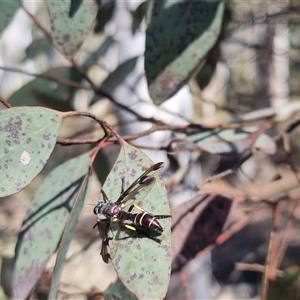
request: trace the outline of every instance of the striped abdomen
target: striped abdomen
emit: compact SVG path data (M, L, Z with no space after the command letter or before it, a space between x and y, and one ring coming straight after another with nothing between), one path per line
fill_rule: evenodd
M142 226L150 228L159 232L163 232L163 228L162 227L155 217L151 214L147 212L135 213L135 214L122 211L119 215L119 219L123 221L123 220L127 220L133 222L133 224Z

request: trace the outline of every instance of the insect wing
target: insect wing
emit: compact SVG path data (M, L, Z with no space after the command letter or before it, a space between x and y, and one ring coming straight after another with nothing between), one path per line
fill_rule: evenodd
M111 257L109 253L108 252L109 240L113 239L107 236L110 228L110 220L108 219L105 220L99 221L97 224L100 237L102 240L101 252L100 253L104 262L107 263L108 263L111 261Z
M111 262L111 257L109 253L108 252L109 240L112 238L107 238L102 240L101 252L100 253L104 262L108 264L109 263Z
M139 177L123 192L119 198L115 203L118 205L123 204L121 203L128 205L134 201L135 201L137 197L139 194L143 193L143 198L145 198L148 194L152 188L154 184L156 179L152 174L159 170L163 167L164 163L160 162L155 164L148 169ZM129 203L125 203L129 201L131 199L130 203Z

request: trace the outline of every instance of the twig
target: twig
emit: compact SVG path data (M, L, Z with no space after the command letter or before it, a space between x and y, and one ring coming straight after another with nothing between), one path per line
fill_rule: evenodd
M63 146L75 145L86 144L94 144L102 140L102 138L98 139L93 138L89 139L72 139L58 138L57 141L57 143Z
M10 108L12 107L8 102L7 100L0 96L0 101L5 107Z
M6 71L18 73L20 73L38 78L41 78L61 84L72 87L77 88L88 90L91 90L91 88L83 85L77 82L66 79L44 74L33 73L21 70L21 69L14 68L10 67L0 66L0 69Z
M266 266L255 263L251 264L245 263L235 263L235 267L237 270L246 271L254 271L262 273L265 271L265 267ZM276 276L282 277L284 274L284 272L280 270L276 270Z
M180 271L179 273L179 277L180 281L182 284L184 288L185 295L185 299L188 300L192 300L193 298L188 284L188 280L187 280L186 276L183 271Z
M282 240L275 254L274 261L274 269L278 269L278 268L282 261L283 256L286 250L288 245L288 241L291 235L293 222L293 216L297 207L297 202L295 202L292 207L292 208L288 217L288 221L284 232Z
M272 252L274 249L274 244L276 232L276 224L274 220L272 230L270 234L268 250L266 259L265 264L265 271L263 276L262 287L261 296L262 300L267 300L268 291L269 287L269 278L270 266L271 262ZM273 204L273 209L274 213L272 214L275 214L276 210L278 205L276 203L274 206Z
M21 6L22 8L28 15L39 29L42 31L52 44L53 44L53 39L51 33L48 32L42 25L35 16L30 13L24 6L21 2Z

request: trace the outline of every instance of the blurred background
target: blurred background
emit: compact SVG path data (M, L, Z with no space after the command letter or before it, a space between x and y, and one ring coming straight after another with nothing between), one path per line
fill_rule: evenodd
M159 106L154 105L148 90L149 78L144 66L150 46L146 30L147 3L140 1L103 1L97 5L98 13L92 30L80 51L73 60L68 60L53 46L53 42L46 33L51 31L51 24L47 8L42 2L25 2L18 4L8 20L1 25L0 52L0 95L13 106L42 106L64 111L88 111L109 122L121 135L134 137L133 144L141 148L155 162L164 161L166 165L163 175L169 194L174 223L178 215L191 221L192 228L178 229L184 236L184 241L174 253L173 273L166 299L260 299L266 254L270 254L273 273L269 286L274 282L275 294L269 294L268 299L290 299L275 278L281 278L289 286L296 287L298 282L299 251L298 222L300 212L297 203L299 192L299 146L300 62L300 4L296 1L276 1L225 1L223 14L219 20L221 25L212 47L206 51L194 72L178 90ZM118 154L118 147L102 150L95 162L86 205L73 240L63 276L64 289L78 299L93 288L104 291L117 277L112 266L104 264L99 254L101 242L97 232L92 230L95 220L93 209L99 198L101 187ZM0 215L0 252L2 259L2 297L5 297L14 249L25 212L36 190L48 173L61 163L90 149L88 145L65 147L57 145L42 172L21 192L1 200ZM103 133L89 120L70 119L64 122L60 137L96 137ZM157 131L141 137L134 136L153 127L152 117L171 126L185 126L186 131L171 130ZM79 72L80 68L100 91L95 93L86 77ZM179 244L179 233L174 230L172 243ZM288 267L294 271L291 281L285 277ZM198 207L198 211L188 209L187 201ZM0 8L6 8L8 4L1 0ZM54 256L49 263L50 270L55 262ZM207 199L205 195L218 195ZM300 299L298 294L292 299ZM200 131L195 124L202 126ZM220 128L227 129L219 133Z

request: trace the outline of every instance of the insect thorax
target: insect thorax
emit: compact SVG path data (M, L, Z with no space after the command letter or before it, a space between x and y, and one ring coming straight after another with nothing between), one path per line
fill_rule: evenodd
M120 213L121 209L117 204L113 203L106 203L100 200L94 208L94 212L97 216L99 220L102 216L108 217L115 217Z

